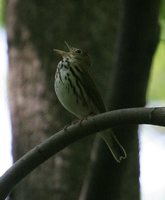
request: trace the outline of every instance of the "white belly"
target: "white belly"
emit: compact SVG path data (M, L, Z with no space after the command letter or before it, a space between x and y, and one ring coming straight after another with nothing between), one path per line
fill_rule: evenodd
M75 87L76 82L75 77L71 74L73 73L69 73L69 70L65 69L60 69L63 70L63 71L60 76L57 69L55 80L55 91L58 98L62 105L70 112L75 115L79 118L82 118L87 116L93 113L93 110L91 105L89 105L89 102L82 87L81 86L81 92L79 87ZM85 98L87 101L86 102L82 100L81 96L82 94L83 91L84 100Z

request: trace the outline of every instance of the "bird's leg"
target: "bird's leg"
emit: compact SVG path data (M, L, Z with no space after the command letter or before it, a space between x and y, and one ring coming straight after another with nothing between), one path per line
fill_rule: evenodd
M65 129L63 130L67 132L67 129L70 125L71 124L66 124L68 125L65 125L63 129Z
M95 115L95 113L91 112L90 114L86 116L79 120L79 124L81 125L83 121L87 120L88 118Z
M96 114L92 112L93 113L91 113L88 115L80 119L77 119L66 125L65 124L64 131L67 131L67 128L71 125L75 125L77 123L81 126L83 121L87 120L89 117L96 115Z
M64 126L63 130L64 128L64 131L67 131L67 128L71 125L75 125L75 124L80 122L82 120L77 119L73 121Z

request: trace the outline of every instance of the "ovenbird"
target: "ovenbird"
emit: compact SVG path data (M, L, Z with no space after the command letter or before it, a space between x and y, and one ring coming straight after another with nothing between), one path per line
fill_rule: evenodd
M62 105L70 112L76 116L80 119L82 119L92 114L96 114L101 113L106 111L105 106L102 99L100 94L96 87L94 82L88 71L88 67L90 66L90 59L87 53L80 49L69 46L65 41L65 43L69 51L67 52L58 49L54 49L54 51L62 56L62 60L58 64L57 69L55 75L55 91L58 98ZM117 162L120 162L121 160L126 158L126 153L124 149L115 136L111 130L107 130L100 134L99 134L103 139L108 146L112 154Z

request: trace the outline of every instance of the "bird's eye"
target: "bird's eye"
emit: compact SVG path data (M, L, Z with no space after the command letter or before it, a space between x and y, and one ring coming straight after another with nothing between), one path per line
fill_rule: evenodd
M76 48L75 53L81 54L83 52L79 49L77 49Z

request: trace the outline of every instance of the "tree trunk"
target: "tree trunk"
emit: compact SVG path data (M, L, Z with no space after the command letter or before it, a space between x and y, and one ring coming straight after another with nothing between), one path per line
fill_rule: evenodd
M23 155L23 154L71 121L73 118L59 103L54 93L54 75L58 60L53 54L53 48L64 49L63 43L66 39L71 45L87 49L92 58L92 70L96 75L96 81L101 91L105 88L108 79L113 57L114 48L118 17L118 2L108 1L100 2L102 1L57 1L51 0L47 1L27 0L22 1L20 0L8 0L7 5L7 27L9 51L9 58L10 70L9 74L10 82L10 99L13 136L13 150L14 162ZM79 194L84 177L86 173L87 166L90 159L90 151L93 137L82 140L64 150L41 166L33 172L20 183L12 193L12 198L17 200L36 199L57 199L78 199Z
M152 58L159 38L159 32L158 19L160 2L156 0L152 1L146 0L124 0L121 4L121 14L122 12L118 40L118 44L115 55L115 61L112 72L109 86L109 94L110 98L109 103L111 110L122 108L145 106L146 93L151 65ZM92 157L91 165L82 190L81 196L81 200L100 199L108 200L112 199L123 200L140 200L139 173L139 149L137 127L131 126L126 126L124 127L116 127L113 129L123 145L126 149L128 156L128 158L119 165L112 160L108 155L107 149L104 145L102 141L97 141Z

